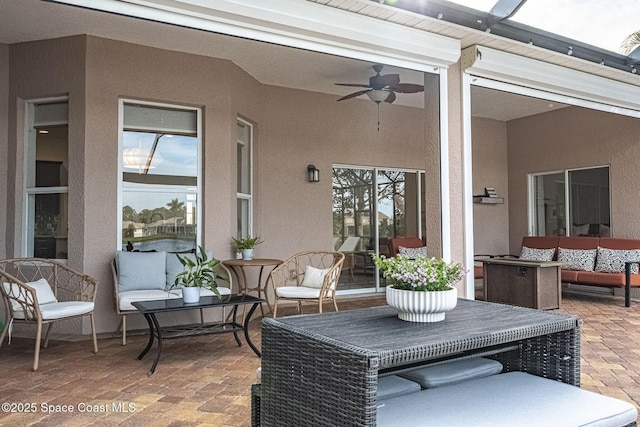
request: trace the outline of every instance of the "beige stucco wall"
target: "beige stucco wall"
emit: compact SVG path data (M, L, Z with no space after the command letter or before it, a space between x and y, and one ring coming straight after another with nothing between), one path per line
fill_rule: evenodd
M500 197L504 197L504 204L486 204L474 203L473 208L474 236L474 254L509 254L509 201L507 163L507 127L506 122L481 118L472 118L472 140L473 176L472 183L474 195L483 195L485 187L493 187Z
M117 249L118 139L118 99L125 98L201 107L203 111L203 244L223 260L232 255L230 241L236 230L236 119L239 115L255 124L254 156L255 230L266 241L256 249L256 256L283 258L299 250L332 247L331 167L333 163L425 169L426 162L424 110L383 104L380 108L380 131L377 130L377 106L366 99L337 103L334 96L263 85L229 61L151 48L94 37L77 36L63 39L21 44L11 47L12 89L10 99L29 99L69 94L70 186L69 265L97 279L100 284L97 298L96 319L98 332L114 331L120 319L114 311L112 276L109 265ZM18 176L9 184L12 216L8 230L22 221L21 203L22 179ZM18 141L9 152L10 176L22 173L14 167L21 162L23 141ZM24 125L16 107L9 110L10 134L17 135ZM307 182L306 167L311 162L321 170L321 183ZM129 328L145 328L146 324L140 315L128 318ZM18 236L7 232L13 252L17 254L22 244ZM88 333L88 325L84 324L82 330ZM72 324L69 332L78 332Z
M512 253L519 253L522 236L527 234L527 177L529 173L606 165L610 165L611 229L612 236L626 238L640 238L640 202L636 189L640 180L640 169L638 165L638 150L640 139L640 120L624 116L576 107L571 107L512 121L507 123L508 143L509 204L510 246Z
M255 217L265 243L256 249L259 254L283 257L304 249L331 249L333 244L332 235L332 189L331 172L332 164L356 165L424 169L426 154L423 141L423 111L419 109L386 105L380 105L380 131L377 130L377 105L367 100L353 100L337 103L333 96L296 90L264 86L264 96L260 127L262 136L255 147L259 162L257 190L263 197L256 206ZM306 167L313 163L321 172L320 183L308 183Z
M9 46L5 44L0 44L0 158L7 159L8 151L8 110L9 88ZM0 161L0 188L7 189L8 185L8 180L7 171L8 165L6 161ZM7 251L7 242L6 233L0 233L0 258L5 258ZM8 200L7 201L8 193L5 189L0 197L0 206L7 206ZM6 224L7 216L7 209L0 209L0 224Z
M10 143L8 149L8 174L10 178L7 187L7 222L6 237L10 246L8 255L21 256L23 224L23 171L17 166L23 163L25 142L23 137L25 100L29 100L69 95L69 179L70 207L80 203L83 192L82 156L84 141L84 61L85 43L83 37L73 37L40 42L15 44L10 46L10 73L8 127ZM82 268L82 251L83 235L69 228L70 267L78 269ZM83 224L82 210L71 210L70 223Z

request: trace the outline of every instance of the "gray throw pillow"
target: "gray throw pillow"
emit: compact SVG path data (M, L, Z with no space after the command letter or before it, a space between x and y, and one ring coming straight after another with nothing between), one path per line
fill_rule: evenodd
M134 290L165 289L166 273L166 252L133 252L119 251L116 256L116 261L118 274L119 290L121 292Z

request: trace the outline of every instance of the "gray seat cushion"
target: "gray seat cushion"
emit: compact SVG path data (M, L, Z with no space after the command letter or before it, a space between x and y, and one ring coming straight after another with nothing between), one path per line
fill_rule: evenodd
M600 427L615 427L628 425L637 421L637 411L635 406L627 402L609 397L556 381L520 372L511 372L467 381L450 386L424 390L420 392L387 399L379 401L377 413L378 427L395 426L463 426L496 427L500 426L571 427L579 426Z
M438 365L420 368L398 374L402 377L418 383L424 388L432 388L445 386L476 378L479 378L501 373L503 369L502 365L499 361L483 358L471 358Z
M419 384L415 382L402 378L396 375L392 375L390 376L380 377L378 380L378 391L377 395L378 399L385 399L402 395L415 392L419 392L421 388Z

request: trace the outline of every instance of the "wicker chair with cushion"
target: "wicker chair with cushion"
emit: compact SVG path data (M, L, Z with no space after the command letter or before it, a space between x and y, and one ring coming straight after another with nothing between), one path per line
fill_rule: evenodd
M54 322L85 316L90 316L94 350L94 354L98 352L93 313L97 287L97 282L89 276L76 272L64 265L47 259L25 258L0 261L0 291L4 300L6 325L0 337L0 346L10 331L14 323L37 324L33 370L38 370L42 330L42 325L48 325L45 335L44 348L48 346L49 333Z
M273 312L273 317L277 316L278 303L282 300L298 301L298 312L302 314L302 302L317 301L319 305L319 312L322 313L323 302L332 301L336 311L338 311L335 294L345 256L343 253L327 251L308 251L295 254L271 271L267 282L274 287L275 301Z

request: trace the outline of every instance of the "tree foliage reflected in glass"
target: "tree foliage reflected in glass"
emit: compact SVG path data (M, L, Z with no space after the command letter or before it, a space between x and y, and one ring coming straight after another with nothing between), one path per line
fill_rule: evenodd
M122 183L122 249L148 251L185 251L197 248L198 224L198 158L197 111L143 105L124 104L124 128L122 134L122 162L123 166Z

